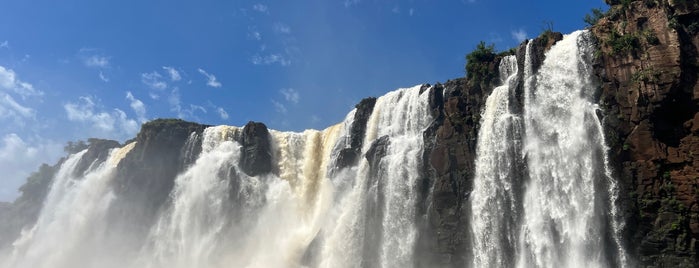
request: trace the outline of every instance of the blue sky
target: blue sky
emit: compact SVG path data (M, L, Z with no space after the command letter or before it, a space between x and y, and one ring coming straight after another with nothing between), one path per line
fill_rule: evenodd
M63 154L62 147L67 141L98 137L123 141L134 136L142 123L155 118L179 118L209 124L242 125L251 120L265 122L270 128L285 130L321 129L338 122L364 97L381 95L393 89L425 83L433 83L463 76L464 56L481 40L495 44L500 51L516 46L522 39L534 37L545 28L545 21L553 22L554 30L566 33L584 28L583 16L595 7L605 7L604 1L496 1L474 0L436 1L320 0L298 1L202 1L7 0L0 12L0 169L5 175L0 182L0 200L11 200L27 175L43 162L53 163Z

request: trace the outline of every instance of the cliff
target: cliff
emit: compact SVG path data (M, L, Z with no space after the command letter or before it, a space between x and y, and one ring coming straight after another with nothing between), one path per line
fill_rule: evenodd
M640 267L697 267L699 247L699 156L699 84L697 80L698 69L699 29L699 4L695 1L607 1L611 6L607 14L591 29L599 41L600 51L596 69L602 80L601 105L606 114L605 120L610 153L615 162L618 179L622 182L620 198L624 208L628 248Z
M597 40L598 49L594 61L595 76L599 83L599 93L594 97L600 106L610 158L620 187L618 204L622 209L623 241L634 267L696 267L699 257L699 111L699 64L699 4L691 1L610 1L611 8L590 30ZM423 85L419 92L429 91L429 114L434 120L421 135L423 143L415 220L418 229L414 263L418 267L463 267L471 264L469 199L474 182L477 140L486 100L499 80L498 64L506 55L516 55L519 70L524 70L527 45L530 41L531 70L535 73L545 60L547 50L564 37L559 33L549 31L507 53L497 54L482 46L469 64L467 76L431 86ZM159 119L144 124L137 136L125 144L135 143L133 149L118 164L112 187L115 197L109 208L107 221L113 233L131 235L117 239L126 245L141 245L154 223L170 201L177 176L195 163L201 154L206 125L174 119ZM246 201L245 196L233 194L240 191L238 170L252 177L275 172L273 147L267 127L262 123L250 122L226 134L240 145L240 161L217 176L229 181L231 208ZM387 136L377 137L372 144L364 144L369 119L377 102L377 98L367 98L358 103L341 150L328 169L329 173L358 166L364 148L368 148L364 155L372 175L367 184L386 187L376 173L392 141ZM34 223L62 161L53 166L44 165L21 187L22 195L13 203L0 203L0 248L7 246L17 238L21 229ZM110 150L122 145L114 141L91 139L75 171L77 176L102 163L108 158ZM363 233L368 245L362 248L363 266L370 266L379 259L380 230L368 228ZM384 211L381 205L385 197L381 189L367 205L366 226L380 226ZM513 114L521 114L523 109L523 71L515 80L516 90L509 96ZM526 160L523 156L516 164L514 191L522 191L526 179ZM303 254L303 263L312 264L322 241L314 239ZM128 251L113 245L111 249Z

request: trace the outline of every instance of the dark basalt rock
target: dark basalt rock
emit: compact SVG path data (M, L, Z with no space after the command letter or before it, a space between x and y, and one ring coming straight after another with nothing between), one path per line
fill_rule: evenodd
M272 163L271 148L269 134L267 127L262 123L250 121L244 126L240 140L241 146L241 156L239 165L243 172L244 172L250 176L254 176L271 172L272 168Z
M385 135L375 140L367 151L365 156L369 164L371 170L375 170L380 164L381 159L385 156L389 146L390 142L389 136Z
M622 210L626 227L624 234L627 250L637 267L699 267L699 134L696 130L699 125L699 84L697 80L699 56L699 38L696 29L699 18L699 5L694 1L631 1L623 5L620 1L606 1L618 15L601 19L591 30L599 42L599 55L594 67L602 82L601 87L600 105L605 113L605 136L610 149L609 154L619 182L620 190L618 205ZM637 45L630 51L616 51L608 44L612 32L639 36ZM656 40L643 37L654 35Z
M372 97L361 99L360 103L355 106L356 110L350 132L350 142L349 147L341 150L337 158L336 167L339 169L351 166L357 163L363 144L363 140L365 135L367 122L373 111L376 102L376 98Z
M86 152L79 161L75 170L75 175L80 176L90 168L93 167L93 168L106 161L109 156L110 149L116 148L121 146L117 141L92 138L88 140L89 145Z
M142 240L163 206L168 200L173 188L176 176L184 170L189 164L181 161L187 155L199 155L201 148L201 134L207 126L178 119L158 119L144 124L135 139L125 142L127 143L136 142L135 146L117 166L117 175L113 181L116 197L110 207L110 211L106 214L111 217L108 221L115 234L123 233L133 235L122 240ZM195 152L185 152L184 148L191 148ZM185 146L188 142L194 144L191 146Z

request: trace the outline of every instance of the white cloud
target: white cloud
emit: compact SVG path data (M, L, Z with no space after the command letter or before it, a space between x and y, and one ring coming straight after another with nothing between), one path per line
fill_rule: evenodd
M20 104L13 98L8 94L2 94L5 95L0 98L0 118L10 118L14 119L18 123L22 123L22 119L27 119L34 118L36 112L33 108L26 107Z
M9 50L9 42L6 40L2 42L0 42L0 48L8 48Z
M228 113L221 107L219 107L218 106L217 111L219 115L222 120L227 120L229 117Z
M274 106L276 111L280 113L285 114L287 113L287 109L286 109L285 105L274 100L271 100Z
M222 86L222 84L221 83L217 81L216 77L212 74L207 73L206 71L200 68L197 70L203 75L207 77L208 81L207 80L207 85L211 87L218 88Z
M0 90L4 90L11 91L19 95L23 98L31 96L40 96L44 94L43 92L38 90L34 89L33 85L22 81L18 79L16 73L11 69L7 69L0 65Z
M136 120L128 118L122 110L118 109L114 109L110 112L102 111L90 97L82 96L77 103L68 103L63 106L70 121L86 124L89 130L87 134L106 138L121 139L134 136L138 132L139 125Z
M263 13L268 13L268 7L266 5L259 3L253 5L253 10Z
M171 111L176 113L178 118L184 118L184 115L183 110L181 104L181 99L178 88L174 88L168 98L168 101L170 105L170 109Z
M409 11L409 16L413 16L414 12L414 8L410 8Z
M154 71L150 73L142 73L141 75L141 79L142 83L148 86L153 89L159 90L163 90L167 87L167 83L162 80L162 76L156 71Z
M361 0L345 0L344 2L344 6L347 7L349 7L353 5L357 5L360 1Z
M252 39L259 41L262 39L261 33L257 31L252 31L248 33L248 36Z
M527 38L527 34L525 30L521 28L520 29L516 31L512 31L511 34L513 39L517 40L517 42L522 42L526 40Z
M0 168L3 172L3 179L0 185L0 201L10 201L14 199L18 196L18 189L25 181L28 176L39 167L40 163L54 163L63 153L62 144L47 140L25 140L15 133L10 133L4 135L0 141Z
M88 57L84 58L83 62L87 67L104 68L109 67L110 62L108 57L97 55L93 55Z
M104 82L109 82L109 79L104 75L102 71L100 71L99 74L99 78Z
M300 96L298 92L292 88L284 88L279 91L285 98L287 102L290 102L296 104L299 102L300 98Z
M282 23L276 23L274 27L274 28L277 33L290 34L291 32L291 30L289 26Z
M283 66L287 66L291 64L291 61L285 58L280 54L271 54L264 56L262 56L258 54L252 57L251 62L256 65L269 65L277 63Z
M162 68L169 74L171 81L177 81L181 80L181 76L179 72L174 68L173 67L163 66Z
M143 123L147 121L146 116L146 108L144 103L140 100L135 98L131 92L127 90L126 99L130 101L130 106L134 112L137 116L139 122Z

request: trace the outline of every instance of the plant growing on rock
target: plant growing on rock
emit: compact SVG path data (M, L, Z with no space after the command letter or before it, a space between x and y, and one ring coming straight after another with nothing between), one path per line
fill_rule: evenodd
M465 69L467 77L470 80L478 83L483 82L488 83L494 79L495 75L490 69L489 67L496 58L495 49L493 44L487 45L482 40L477 46L475 50L466 55L466 64Z

